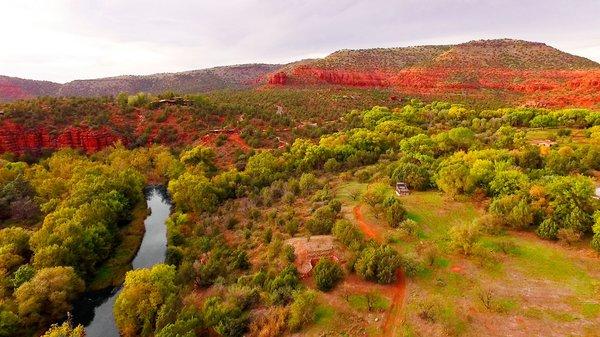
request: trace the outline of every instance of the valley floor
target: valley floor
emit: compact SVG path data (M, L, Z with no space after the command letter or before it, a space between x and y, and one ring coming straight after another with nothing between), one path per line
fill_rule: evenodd
M367 236L386 241L403 254L429 256L430 263L413 278L401 278L393 285L378 285L361 280L352 274L332 293L321 293L321 303L316 324L306 332L307 336L487 336L595 336L600 326L600 302L598 288L600 284L600 270L597 266L597 256L585 245L568 247L555 242L543 241L532 233L511 231L498 235L486 235L481 241L488 254L467 257L450 251L448 245L448 229L454 225L473 221L484 213L483 207L470 201L452 201L437 192L415 192L401 199L408 212L408 216L419 224L419 230L415 237L406 237L372 214L368 206L350 197L357 192L367 190L368 184L349 182L339 186L337 190L346 218L356 223ZM369 309L366 301L373 301L377 304Z

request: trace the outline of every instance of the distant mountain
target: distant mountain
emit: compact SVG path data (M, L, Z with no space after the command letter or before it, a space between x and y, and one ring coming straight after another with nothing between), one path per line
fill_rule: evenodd
M61 85L57 83L46 81L42 81L30 80L12 77L0 76L0 101L7 101L28 98L38 96L55 95L59 89Z
M250 64L246 65L237 65L175 73L167 73L142 76L124 76L84 80L76 80L62 85L56 94L60 96L92 96L113 95L120 92L127 92L131 93L142 92L158 93L168 91L183 93L205 92L222 89L241 89L254 86L267 74L281 67L281 65L261 64Z
M525 70L556 69L567 70L600 68L600 64L585 58L566 53L542 43L508 39L500 39L498 40L478 40L456 45L439 45L393 48L383 48L337 51L322 59L315 60L303 64L326 69L339 69L365 71L382 70L400 70L410 68L434 68L457 67L480 68L500 68Z
M287 65L269 77L268 82L273 85L301 86L312 85L335 85L361 87L390 87L403 94L436 98L447 98L457 96L464 98L493 99L505 102L537 106L583 106L600 107L600 64L585 58L566 53L542 43L508 39L495 40L482 40L453 45L425 46L394 48L385 48L337 51L324 58Z
M65 84L0 77L0 102L43 95L60 96L91 96L114 95L120 92L142 92L158 93L166 91L185 93L204 92L223 89L246 89L268 84L275 86L294 86L331 85L361 87L387 87L395 89L401 94L439 98L458 96L483 99L491 98L512 103L540 106L565 106L574 105L595 107L600 105L600 64L585 58L566 53L542 43L508 39L472 41L455 45L442 45L352 50L340 50L324 58L298 61L286 65L256 64L229 66L175 73L158 74L143 76L126 76L74 81Z
M167 91L186 93L204 92L223 89L241 89L255 86L269 73L279 69L282 65L260 64L241 65L229 66L175 73L167 73L139 76L123 76L83 80L77 80L64 84L42 81L28 80L10 77L0 77L0 102L46 95L51 96L79 96L88 97L92 96L115 95L121 92L135 93L140 92L160 93Z

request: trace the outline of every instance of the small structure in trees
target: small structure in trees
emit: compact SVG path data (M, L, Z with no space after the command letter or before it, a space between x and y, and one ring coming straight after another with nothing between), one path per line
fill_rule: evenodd
M332 235L315 235L317 236L303 237L296 237L287 240L285 243L293 247L296 258L294 262L301 278L309 277L313 268L320 259L327 256L337 262L340 262L338 255L340 248Z
M547 139L545 140L535 140L530 143L533 145L535 145L541 147L551 147L557 144L557 142Z
M163 99L153 102L153 107L158 107L166 105L177 105L186 106L190 106L194 103L192 101L183 97L172 97L174 98Z
M395 191L397 196L405 196L410 194L410 192L405 182L397 182L395 187Z

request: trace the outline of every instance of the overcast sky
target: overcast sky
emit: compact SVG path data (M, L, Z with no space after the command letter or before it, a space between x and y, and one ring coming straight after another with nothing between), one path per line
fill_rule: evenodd
M144 74L181 71L224 65L259 62L268 63L283 63L304 58L324 56L338 49L457 43L475 39L508 37L543 42L568 52L600 61L600 0L369 0L362 1L340 0L178 0L159 1L145 0L0 0L0 74L25 78L50 80L60 82L125 74Z

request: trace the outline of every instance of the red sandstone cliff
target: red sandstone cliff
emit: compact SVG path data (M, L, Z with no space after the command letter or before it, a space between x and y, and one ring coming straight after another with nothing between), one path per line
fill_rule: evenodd
M54 150L62 148L69 148L80 149L87 153L92 153L102 149L119 141L126 143L125 139L114 134L107 128L102 128L95 130L85 127L70 127L56 134L50 133L46 127L38 127L34 129L27 129L10 121L6 120L0 126L0 153L6 152L10 152L18 154L29 153L38 153L43 150Z

